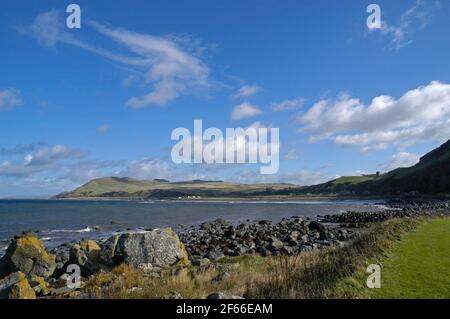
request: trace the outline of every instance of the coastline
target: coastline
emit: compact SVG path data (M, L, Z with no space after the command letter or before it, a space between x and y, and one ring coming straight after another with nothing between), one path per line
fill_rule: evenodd
M232 277L233 267L243 261L242 267L256 263L253 267L262 267L266 273L271 271L267 263L280 262L285 258L297 263L299 256L327 256L331 253L349 250L359 254L358 243L366 236L375 236L381 240L385 235L380 234L378 229L384 229L382 225L397 225L408 229L419 220L436 216L450 216L450 202L411 202L407 204L398 204L381 211L353 212L320 216L316 218L294 216L273 222L268 220L255 220L233 225L226 220L220 219L184 228L176 233L170 228L135 231L126 231L98 241L87 238L77 243L65 243L47 252L42 243L35 234L27 233L15 237L0 265L9 262L8 256L20 255L21 265L26 265L27 251L34 250L41 252L31 257L40 261L36 265L50 263L43 268L42 279L46 288L36 288L37 296L41 298L92 298L91 293L98 297L104 298L108 296L104 290L103 278L113 282L117 280L123 285L122 281L141 276L146 283L149 279L156 290L163 291L164 280L179 282L179 274L193 273L189 276L207 276L212 282L206 290L225 285ZM83 285L78 289L69 289L64 286L67 279L66 267L72 264L78 265L81 270ZM142 291L141 284L133 281L133 285L119 286L124 296ZM35 277L27 277L33 287L36 283ZM22 251L24 243L32 246ZM289 277L289 272L283 271L282 276ZM242 299L242 292L235 296ZM250 291L258 296L261 292ZM190 293L183 292L183 297ZM372 250L370 244L366 249Z

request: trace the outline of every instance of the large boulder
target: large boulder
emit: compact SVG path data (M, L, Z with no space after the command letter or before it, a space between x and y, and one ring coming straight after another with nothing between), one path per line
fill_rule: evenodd
M154 267L165 267L179 263L184 264L188 263L188 254L183 244L179 239L176 233L169 228L143 232L127 233L111 237L102 245L102 249L99 255L102 263L109 266L116 265L122 263L126 263L138 268L146 269L150 269Z
M26 278L25 274L19 271L11 274L0 281L0 299L36 299L36 295L34 290L31 287L29 283Z
M40 277L47 278L51 276L55 270L56 267L55 256L47 252L41 240L32 235L25 235L20 237L16 237L11 243L2 259L0 261L0 278L12 273L20 271L27 276L35 275Z
M99 254L101 250L100 246L93 240L84 240L70 247L69 260L69 264L78 264L81 270L81 274L86 277L93 274L99 270Z

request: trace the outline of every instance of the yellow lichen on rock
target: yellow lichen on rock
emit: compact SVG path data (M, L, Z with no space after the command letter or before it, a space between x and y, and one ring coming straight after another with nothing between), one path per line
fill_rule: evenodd
M181 265L189 265L190 261L189 263L188 253L185 247L184 242L183 244L180 240L179 245L179 247L182 252L183 256L179 261L178 263Z
M47 283L43 277L32 275L29 282L32 287L37 294L46 295L52 294L51 293L53 289L51 287L50 289L49 283Z
M21 280L14 284L10 289L8 296L9 299L36 299L36 295L34 290L31 287L25 276L22 272L18 272L19 276L20 276Z
M84 240L82 241L81 241L79 245L80 245L81 249L88 252L95 251L100 251L101 249L99 245L98 245L96 241L92 240Z
M48 262L54 262L56 257L53 255L48 253L45 248L43 243L41 240L34 236L26 236L18 238L16 243L17 247L18 248L22 249L25 253L29 253L35 255L35 254L39 255L42 260Z
M165 232L169 234L177 240L178 242L179 241L178 245L179 250L180 249L183 256L179 259L178 264L181 265L188 265L189 263L188 253L186 249L184 244L180 241L178 236L174 230L170 227L167 227L163 229Z

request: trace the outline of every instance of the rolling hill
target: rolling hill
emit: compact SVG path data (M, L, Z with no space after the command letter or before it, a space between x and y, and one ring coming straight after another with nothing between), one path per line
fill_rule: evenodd
M164 180L158 179L150 181L130 178L107 177L105 178L95 179L72 191L59 194L56 198L129 198L136 199L159 198L174 198L191 196L212 197L225 197L229 196L236 197L253 195L270 191L276 191L290 187L298 187L290 184L241 184L218 181L193 180L191 181L171 182Z
M327 194L332 193L362 195L402 195L410 193L414 194L450 194L450 140L444 144L421 157L419 163L411 167L405 168L399 168L381 175L371 175L347 177L342 177L323 184L306 187L297 190L299 194Z
M450 194L450 140L423 156L416 165L406 168L399 168L383 174L378 174L358 176L346 176L321 184L310 186L299 186L291 184L242 184L217 181L191 180L193 181L171 182L161 179L157 179L150 181L130 178L108 177L93 180L72 191L59 194L56 198L122 198L137 199L160 198L173 198L193 196L210 197L239 197L282 196L326 195L347 196L358 196L391 195L396 196L416 194Z

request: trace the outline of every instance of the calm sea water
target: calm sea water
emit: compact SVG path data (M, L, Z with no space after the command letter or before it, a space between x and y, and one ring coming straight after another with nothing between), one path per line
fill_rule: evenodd
M378 201L291 201L287 202L263 201L227 201L219 202L197 201L94 201L72 200L0 200L0 255L4 250L13 236L24 231L35 231L46 244L50 248L64 242L69 242L79 240L83 238L95 239L107 237L116 232L120 231L163 227L171 226L177 229L181 225L190 226L221 217L231 222L238 222L248 220L268 219L276 221L283 217L300 216L311 217L350 210L378 210L383 208L374 204Z

